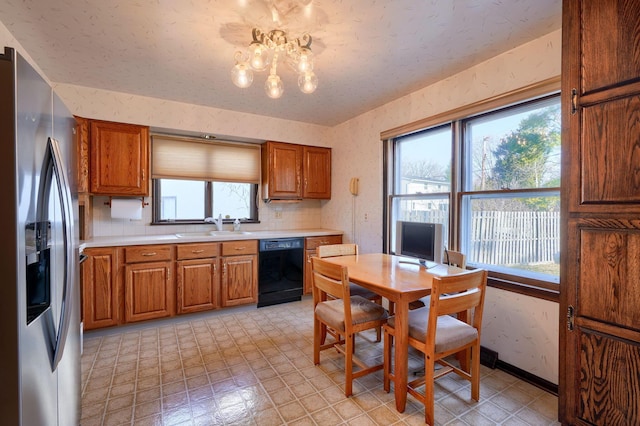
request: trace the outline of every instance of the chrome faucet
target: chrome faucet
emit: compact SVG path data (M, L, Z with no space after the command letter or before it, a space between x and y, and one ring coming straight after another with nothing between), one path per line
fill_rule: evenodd
M208 217L203 220L207 223L214 223L216 226L217 231L222 231L223 229L222 227L223 223L223 219L221 213L217 219L215 219L212 217Z

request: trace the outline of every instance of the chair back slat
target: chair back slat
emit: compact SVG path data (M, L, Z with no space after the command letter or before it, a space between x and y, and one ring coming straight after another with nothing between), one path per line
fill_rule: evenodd
M347 267L329 263L317 258L312 258L313 283L314 287L334 298L343 298L346 296L348 299L349 286L344 284L344 278L348 278Z
M339 244L325 245L317 247L317 257L321 258L330 257L350 255L358 255L358 248L357 244L346 244Z
M447 250L445 256L445 260L448 264L452 266L456 266L462 269L466 269L466 255L460 252Z
M452 294L441 297L437 308L440 315L448 315L453 314L475 308L481 303L481 293L478 289L474 289L460 293Z

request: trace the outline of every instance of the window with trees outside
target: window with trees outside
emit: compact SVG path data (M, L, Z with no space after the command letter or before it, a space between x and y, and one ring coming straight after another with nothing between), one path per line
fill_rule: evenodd
M446 123L408 135L392 139L387 154L393 156L392 183L388 185L390 205L387 218L389 249L394 252L394 223L398 220L443 223L447 248L461 251L467 255L467 265L487 268L495 280L553 289L559 281L560 171L561 116L559 95L554 95Z

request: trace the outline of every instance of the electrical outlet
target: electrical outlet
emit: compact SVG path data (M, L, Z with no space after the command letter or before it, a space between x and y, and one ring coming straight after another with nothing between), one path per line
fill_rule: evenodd
M367 222L368 222L369 217L368 213L364 213L364 221Z
M276 210L275 213L275 218L278 219L282 219L282 211L280 210Z

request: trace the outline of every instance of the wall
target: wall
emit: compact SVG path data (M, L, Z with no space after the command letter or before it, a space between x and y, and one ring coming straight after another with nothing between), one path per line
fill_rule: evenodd
M381 132L532 84L559 75L561 70L561 31L558 30L432 85L354 118L331 129L330 140L335 141L333 145L332 199L322 207L322 227L345 230L345 240L358 242L362 253L382 251L383 189L383 168ZM558 380L558 304L494 289L487 293L487 320L484 324L483 345L499 352L500 359L557 384ZM355 199L348 191L350 177L359 177L361 192Z

